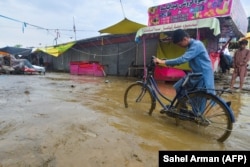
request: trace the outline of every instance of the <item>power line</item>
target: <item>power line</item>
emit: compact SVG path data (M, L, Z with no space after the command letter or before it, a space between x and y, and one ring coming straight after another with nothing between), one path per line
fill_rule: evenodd
M18 20L7 16L1 15L0 16L0 17L16 22L21 23L22 25L22 29L24 33L24 29L28 26L34 27L34 28L47 31L69 31L73 32L80 31L89 31L96 32L98 31L90 30L79 30L75 29L75 27L72 28L74 29L67 29L53 28L55 29L51 28L47 28L43 27L33 24L23 21Z

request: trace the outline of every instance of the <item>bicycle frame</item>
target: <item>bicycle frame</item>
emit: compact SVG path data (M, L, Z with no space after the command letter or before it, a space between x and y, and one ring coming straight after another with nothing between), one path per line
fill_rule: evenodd
M154 78L154 70L155 64L152 58L151 63L144 70L144 76L142 80L131 84L126 90L124 96L124 102L126 109L131 104L132 107L135 107L135 111L144 111L144 109L148 109L148 113L150 116L155 108L156 110L156 103L158 102L161 108L160 113L165 114L170 117L175 118L176 124L180 124L180 120L190 121L193 122L202 127L205 133L209 135L214 135L218 141L222 142L226 140L229 136L231 132L233 125L231 124L235 122L234 114L230 106L230 102L226 102L223 98L219 97L225 92L229 92L224 89L208 89L204 87L202 80L202 73L189 73L183 78L174 85L177 92L174 98L172 99L169 98L160 91L158 84ZM215 127L219 130L214 130Z
M143 78L143 81L137 81L143 84L145 86L149 88L151 94L153 95L154 101L155 102L157 101L165 111L166 111L172 108L177 101L179 96L183 89L185 89L184 86L187 82L189 80L189 76L187 76L180 89L172 100L167 97L161 93L155 80L153 76L155 64L151 59L151 63L148 66L146 70L145 74ZM224 90L213 90L221 93L217 93L215 96L219 98L220 100L228 110L230 114L231 119L234 123L235 120L233 112L229 105L223 100L219 97L225 92L227 92ZM200 91L205 91L205 93L207 89L205 88L201 88L193 91L189 91L185 90L185 92L184 97L185 95L188 99L189 97L188 93L194 93ZM171 103L168 105L165 104L160 98L161 97L169 102ZM194 113L194 115L198 116L199 113ZM198 74L193 74L196 75L201 75L201 73L196 73Z
M173 101L171 100L160 92L160 91L157 84L152 75L150 75L147 80L146 82L148 82L148 84L143 83L145 84L143 85L147 85L149 86L149 90L150 90L155 100L157 100L162 107L165 108L165 104L160 100L159 96L163 98L169 102L172 103Z
M177 94L172 100L167 97L163 94L161 92L159 89L157 84L153 76L153 70L154 66L153 68L149 70L149 68L147 69L146 76L142 77L144 78L143 81L137 81L139 82L143 84L143 85L148 87L150 91L150 92L153 96L155 101L157 101L161 106L164 110L168 110L169 108L173 107L173 106L177 100L177 98L178 92ZM159 97L161 97L171 103L169 104L171 105L167 105L161 101ZM151 62L150 68L151 67L153 66Z

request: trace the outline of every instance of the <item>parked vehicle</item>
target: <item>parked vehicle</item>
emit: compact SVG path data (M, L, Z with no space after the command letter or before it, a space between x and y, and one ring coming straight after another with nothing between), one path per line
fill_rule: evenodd
M37 66L38 65L33 65L26 59L18 59L16 58L12 55L4 55L0 56L0 70L4 73L21 74L32 74L37 73L46 75L45 74L46 70L45 67Z

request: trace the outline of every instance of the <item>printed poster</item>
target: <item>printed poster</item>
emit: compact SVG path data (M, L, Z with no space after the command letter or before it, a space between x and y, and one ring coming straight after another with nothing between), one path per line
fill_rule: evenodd
M213 17L217 17L226 16L230 15L232 3L233 0L179 0L169 3L163 4L158 6L150 7L148 10L148 17L149 15L148 24L150 26L159 25L164 24L180 22L198 19Z

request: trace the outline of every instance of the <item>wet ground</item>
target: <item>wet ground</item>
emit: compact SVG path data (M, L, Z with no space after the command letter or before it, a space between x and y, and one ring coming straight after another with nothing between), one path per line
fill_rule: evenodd
M236 118L232 134L224 143L209 140L180 126L176 126L174 119L165 116L159 113L159 106L151 117L144 113L135 114L124 108L123 101L123 94L128 85L136 80L135 78L117 77L102 77L78 76L60 73L47 73L45 76L41 75L0 75L0 167L24 167L29 166L36 167L53 167L55 166L66 167L72 166L77 167L108 167L112 166L127 167L153 167L158 165L158 150L250 150L250 145L249 141L250 135L250 119L249 104L250 96L249 91L244 91L240 93L226 94L224 98L232 101L232 105ZM172 83L159 82L160 89L170 97L174 96L175 92L172 88ZM227 78L217 83L217 87L222 87L228 84Z

